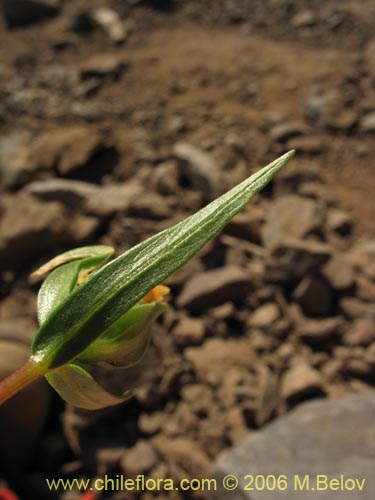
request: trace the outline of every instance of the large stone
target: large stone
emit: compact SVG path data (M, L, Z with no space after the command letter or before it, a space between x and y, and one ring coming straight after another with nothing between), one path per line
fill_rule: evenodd
M221 304L229 300L234 301L239 300L244 298L252 282L251 278L247 272L240 268L235 266L229 266L217 269L201 273L191 278L184 287L177 300L179 307L187 308L192 311L198 311Z
M263 228L262 235L262 239L265 246L270 248L274 247L288 237L300 239L317 230L322 225L324 218L324 212L321 206L317 201L291 194L283 196L276 200L269 212L267 220Z
M210 493L209 500L298 500L370 500L375 490L375 477L373 473L375 450L375 442L373 438L375 431L375 393L349 395L341 400L327 401L321 400L305 403L292 412L259 431L251 433L240 445L222 454L217 461L212 472L212 477L216 479L218 488ZM351 491L347 489L316 491L316 479L319 474L329 479L352 478L360 482L365 479L363 491L356 488ZM249 474L255 477L257 474L277 476L286 475L286 487L283 491L280 487L273 490L245 490L245 486L250 483ZM234 491L228 491L222 487L224 477L231 474L239 479L239 485ZM307 474L310 481L310 490L295 488L296 478L303 480Z
M46 18L56 15L59 12L60 0L2 0L4 16L8 27L13 27L22 26L34 23Z

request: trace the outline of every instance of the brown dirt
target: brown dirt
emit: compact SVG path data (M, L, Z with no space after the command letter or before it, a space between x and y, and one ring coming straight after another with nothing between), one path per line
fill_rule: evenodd
M36 265L65 248L99 242L114 244L119 252L201 206L204 198L190 181L174 173L180 166L172 150L177 141L188 142L209 153L220 172L220 192L296 144L298 152L289 171L304 179L305 185L296 187L291 180L277 182L226 236L205 249L186 269L169 281L176 298L187 279L203 271L236 265L252 273L254 288L241 302L229 294L225 305L209 311L181 310L173 297L170 310L156 327L151 353L141 370L142 384L136 399L120 408L89 415L77 413L55 398L42 434L23 471L0 472L23 499L64 497L46 493L43 477L92 477L106 473L142 473L143 458L155 477L206 474L219 452L242 439L245 433L286 412L301 396L280 387L297 360L309 374L312 367L318 389L313 395L336 397L349 392L370 390L372 384L366 370L374 362L367 317L372 315L374 270L361 254L359 265L350 247L374 237L375 191L373 131L364 129L364 118L374 112L375 78L370 59L372 1L304 2L243 0L138 2L67 0L61 13L51 20L12 30L0 26L0 139L21 131L31 135L21 152L27 158L25 172L0 190L0 215L10 222L5 231L9 249L1 264L0 341L7 327L35 329L34 307L37 289L25 278ZM324 222L333 209L342 209L353 217L352 233L312 224L308 246L318 241L331 244L335 255L343 252L356 272L342 288L322 277L322 262L303 276L275 277L260 232L277 197L287 192L313 200L313 212L325 208ZM145 190L125 209L102 213L67 207L59 201L44 215L44 204L24 193L30 180L81 179L103 188L134 180ZM117 10L128 32L125 44L116 46L97 27L88 33L76 33L68 29L78 9L107 5ZM114 56L114 72L84 80L80 75L95 54ZM300 314L313 295L313 309L318 300L314 285L328 293L328 312L307 318ZM73 125L88 140L64 157L69 147L65 142ZM265 307L265 324L251 324L252 312ZM324 98L318 102L318 116L307 116L307 107L316 96ZM160 166L170 168L171 179L156 180ZM310 14L308 25L297 26L296 13ZM293 133L279 136L277 127L285 122ZM182 497L176 494L157 499L204 498L197 495ZM241 399L241 388L257 396ZM27 220L29 206L38 222ZM19 478L25 475L25 487L19 489ZM221 380L224 364L230 375ZM347 306L342 299L360 300ZM150 500L148 495L125 497ZM121 493L107 498L126 499ZM323 338L311 342L317 331ZM251 356L242 356L248 347Z

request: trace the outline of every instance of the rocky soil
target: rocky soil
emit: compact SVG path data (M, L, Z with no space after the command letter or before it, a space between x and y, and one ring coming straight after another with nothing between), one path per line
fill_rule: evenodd
M1 5L0 54L0 295L0 376L24 359L36 328L35 303L38 286L27 278L32 270L59 252L82 244L112 244L119 253L191 213L285 150L296 147L298 155L282 174L189 263L166 282L171 289L170 308L155 328L151 349L141 365L105 383L120 387L137 379L139 388L135 398L122 406L90 414L67 407L43 384L1 409L1 479L23 499L80 498L80 493L48 493L44 477L96 477L105 474L146 475L157 478L207 477L218 454L303 401L317 397L336 399L352 392L372 392L375 361L375 257L374 218L375 46L371 34L372 2L267 0L173 1L3 0ZM203 499L203 493L158 493L158 500ZM108 493L106 498L151 500L156 495Z

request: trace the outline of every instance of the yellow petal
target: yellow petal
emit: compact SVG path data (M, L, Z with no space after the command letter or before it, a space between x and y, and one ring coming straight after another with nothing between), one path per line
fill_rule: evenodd
M165 296L170 293L170 289L167 287L163 285L158 285L151 290L147 293L143 300L143 303L159 302L163 301L164 297Z

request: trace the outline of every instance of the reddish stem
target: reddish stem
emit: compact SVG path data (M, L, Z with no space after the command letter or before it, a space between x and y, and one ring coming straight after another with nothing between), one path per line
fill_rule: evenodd
M10 490L6 488L0 488L0 500L18 500L18 497Z
M29 359L22 367L17 370L0 382L0 405L3 403L30 383L44 375L45 371L42 367L33 360Z

